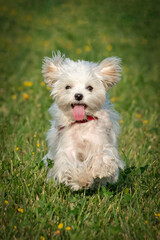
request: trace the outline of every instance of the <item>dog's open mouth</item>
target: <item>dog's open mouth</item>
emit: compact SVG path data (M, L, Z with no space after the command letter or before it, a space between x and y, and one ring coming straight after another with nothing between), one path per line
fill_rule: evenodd
M80 104L74 103L76 104L71 104L73 117L74 117L76 121L79 121L84 119L85 115L85 110L87 107L87 105L85 104Z

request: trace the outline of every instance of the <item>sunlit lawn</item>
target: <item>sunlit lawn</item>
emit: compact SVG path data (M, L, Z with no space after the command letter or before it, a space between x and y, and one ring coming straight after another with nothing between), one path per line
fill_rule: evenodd
M1 151L0 166L0 239L94 239L160 239L160 196L159 192L160 178L159 148L158 144L159 130L159 65L159 24L158 20L160 7L158 1L120 1L102 0L71 1L57 0L37 1L23 0L9 1L0 0L0 90L0 113L1 135L0 147ZM43 81L41 70L43 56L52 56L52 51L59 50L68 57L74 59L83 59L91 61L99 61L110 56L117 56L123 59L123 76L121 82L110 91L111 100L122 117L120 122L122 129L119 141L120 153L126 164L125 172L121 172L119 182L115 185L92 192L92 191L73 192L61 185L55 186L53 182L46 183L46 171L41 160L47 152L47 146L45 140L45 134L50 125L48 109L52 102L49 91Z

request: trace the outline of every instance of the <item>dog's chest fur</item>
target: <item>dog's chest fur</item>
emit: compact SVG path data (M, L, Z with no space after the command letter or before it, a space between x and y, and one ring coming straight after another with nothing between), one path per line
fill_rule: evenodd
M102 114L102 110L100 114L99 113L99 118L85 123L77 123L68 127L64 128L59 134L59 147L63 145L63 149L66 153L68 157L81 162L85 161L89 157L91 157L91 155L100 154L103 150L105 145L111 143L111 123L109 118L106 113Z

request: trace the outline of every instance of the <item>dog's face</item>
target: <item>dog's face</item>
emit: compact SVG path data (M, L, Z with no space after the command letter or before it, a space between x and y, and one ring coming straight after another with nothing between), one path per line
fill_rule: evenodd
M120 73L121 69L119 65L120 60L117 58L110 58L106 59L99 64L82 61L75 62L63 56L59 54L54 56L52 59L48 58L45 58L43 69L43 74L46 82L49 87L51 87L51 95L53 95L56 101L59 108L68 116L72 116L76 120L82 120L88 115L94 115L96 111L100 110L105 102L106 90L119 81L120 77Z

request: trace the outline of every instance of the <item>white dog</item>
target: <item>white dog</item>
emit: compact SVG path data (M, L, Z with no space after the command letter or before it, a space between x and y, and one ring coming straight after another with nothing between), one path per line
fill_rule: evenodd
M112 183L116 183L119 173L119 169L124 169L124 164L120 158L117 147L117 136L119 132L118 115L112 108L110 101L106 97L106 91L120 80L120 76L121 69L120 64L120 60L116 57L107 58L99 64L91 62L78 60L77 62L71 60L58 52L51 58L45 57L42 72L47 86L51 87L51 95L55 98L55 102L49 110L54 120L50 129L47 134L47 139L49 147L49 152L44 158L44 163L47 164L47 159L53 160L54 166L49 170L47 180L52 179L59 183L63 183L75 191L84 188L93 188L98 185L105 186L107 182Z

